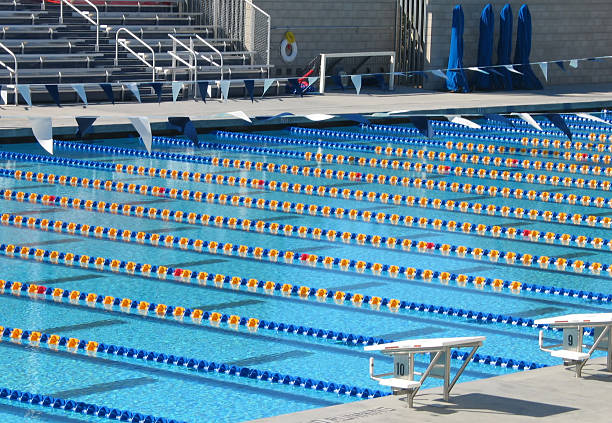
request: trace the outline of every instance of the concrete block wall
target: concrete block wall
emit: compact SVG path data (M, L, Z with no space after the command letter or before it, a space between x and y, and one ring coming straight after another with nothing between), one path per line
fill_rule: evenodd
M493 64L497 61L497 48L499 25L499 14L506 2L512 5L514 19L512 59L514 54L518 13L522 4L528 4L532 18L532 40L531 61L543 61L612 55L612 28L609 24L612 19L612 1L608 0L491 0L428 0L427 15L429 41L426 52L426 69L446 68L448 59L453 7L457 4L462 4L465 19L464 32L464 66L476 66L479 31L479 20L482 9L488 2L493 5L495 17L495 36L493 58ZM580 62L578 69L570 68L567 63L565 73L555 64L549 65L549 84L575 84L612 82L612 59L601 62ZM444 85L442 79L429 77L429 88L440 88ZM536 75L544 82L539 68L535 66Z
M394 36L395 32L396 0L311 0L300 2L293 0L255 0L255 4L271 15L271 63L276 66L271 76L296 76L298 71L302 72L310 61L321 53L355 52L364 51L393 51L395 47ZM287 31L292 31L295 35L298 48L297 58L292 63L285 63L280 56L280 45Z

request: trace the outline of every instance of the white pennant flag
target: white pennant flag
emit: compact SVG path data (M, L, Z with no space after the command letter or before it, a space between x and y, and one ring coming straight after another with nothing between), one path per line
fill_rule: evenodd
M38 142L48 153L53 155L52 121L50 117L30 117L31 127L34 135Z
M362 76L360 75L351 75L351 80L356 90L356 94L359 95L360 93L361 88L362 84Z
M88 105L88 102L84 86L84 84L71 84L71 86L75 91L81 100L85 105Z
M481 129L481 126L474 122L470 120L464 118L460 116L447 116L447 119L452 122L458 124L474 129Z
M27 84L18 84L17 87L18 91L29 106L32 106L30 88L31 87Z
M542 131L542 129L539 124L535 121L531 115L527 113L518 113L514 114L517 115L526 122L537 130Z
M538 63L541 70L546 81L548 81L548 63L546 62L541 62L539 63Z
M139 89L137 84L135 83L127 83L126 85L128 88L133 94L139 103L141 103L141 99Z
M572 68L577 68L578 66L578 61L577 59L573 59L569 61L569 66L574 67Z
M514 65L504 65L505 68L509 71L517 74L522 75L522 73L516 70L513 66Z
M176 101L180 92L183 87L183 83L180 81L173 81L172 84L172 94L173 102L177 102Z
M335 117L334 115L320 114L308 114L310 115L305 115L304 117L312 121L321 121L330 119Z
M127 117L130 121L139 134L147 151L150 153L152 144L152 133L149 121L147 117Z
M236 111L232 112L227 112L227 114L246 121L247 122L252 123L251 119L242 111Z
M230 86L230 81L228 80L221 80L220 83L221 94L222 100L227 100Z
M589 120L595 121L601 123L607 124L608 125L612 125L612 123L600 118L587 113L576 113L576 116Z
M308 86L312 86L319 78L318 76L313 76L315 77L309 77L307 78L308 84Z
M489 75L489 72L486 71L477 67L470 67L467 69L474 71L482 73Z
M7 105L8 99L8 94L7 87L4 85L2 85L0 89L0 99L1 103L0 104Z
M433 74L434 75L444 79L448 79L447 78L446 74L441 71L442 70L436 69L438 70L433 70L431 71Z
M275 79L265 79L264 82L264 84L262 96L263 97L267 91L272 85L275 81Z

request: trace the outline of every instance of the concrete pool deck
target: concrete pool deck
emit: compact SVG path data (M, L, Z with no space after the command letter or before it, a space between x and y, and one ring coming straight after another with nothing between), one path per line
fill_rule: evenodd
M15 138L32 138L29 117L53 117L54 135L74 134L76 130L75 116L99 116L92 132L99 134L114 132L134 132L127 116L148 116L154 132L167 129L167 116L189 116L197 127L202 130L226 127L239 127L248 128L245 121L229 116L218 116L225 112L242 111L252 118L259 116L271 116L286 112L300 116L290 116L263 123L255 121L256 125L312 123L301 116L309 114L369 114L402 110L412 114L433 114L438 115L525 112L569 112L575 110L600 110L607 107L612 108L612 84L597 84L592 85L551 86L539 91L483 92L464 94L457 94L399 87L393 92L374 90L365 87L359 96L347 89L346 93L333 92L320 95L256 98L253 104L249 99L233 98L225 102L215 99L209 99L206 104L201 101L188 101L139 104L135 103L93 104L85 108L81 105L69 105L59 108L54 105L32 106L0 106L0 139ZM332 122L339 122L347 119L335 118Z
M582 378L578 379L573 371L557 366L522 372L457 384L453 390L448 403L443 401L441 388L422 390L415 398L413 410L405 407L405 395L384 397L255 420L250 423L329 423L344 422L367 423L395 423L411 421L428 422L486 422L507 423L531 421L563 423L590 422L610 422L612 414L612 373L605 372L605 358L598 358L586 364Z

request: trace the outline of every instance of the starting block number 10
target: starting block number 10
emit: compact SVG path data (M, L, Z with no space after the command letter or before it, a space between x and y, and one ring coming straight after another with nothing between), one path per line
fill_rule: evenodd
M565 350L576 351L581 351L582 347L578 328L564 328L563 333L563 347Z
M409 378L410 368L410 356L406 354L406 355L402 354L398 354L394 356L394 377L399 378Z

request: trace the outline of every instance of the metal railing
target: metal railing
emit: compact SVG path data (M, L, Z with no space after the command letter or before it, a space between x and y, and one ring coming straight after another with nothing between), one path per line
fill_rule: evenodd
M99 22L99 11L96 5L89 0L78 0L84 2L95 10L96 14L96 21L92 20L90 16L88 11L83 11L79 9L73 5L71 0L60 0L60 12L59 23L63 25L63 5L66 4L82 17L92 24L96 26L96 40L95 51L98 52L99 50L99 31L100 27Z
M18 105L18 90L17 86L18 82L18 64L17 59L14 53L4 45L5 44L0 43L0 47L8 53L13 58L14 62L14 67L12 68L0 60L0 65L7 69L13 76L14 86L14 97L15 105Z
M118 54L119 44L123 47L134 56L144 64L148 67L152 67L152 82L155 82L156 71L155 60L155 53L153 49L146 43L140 38L126 28L123 27L118 29L115 35L116 41L115 46L116 44L114 65L118 67ZM127 33L133 38L150 51L152 55L152 63L149 63L146 59L144 53L138 53L131 49L128 45L127 40L119 39L119 35L122 31Z
M213 26L215 38L229 38L237 43L237 48L254 51L251 64L265 64L269 69L270 61L270 40L271 22L270 15L257 6L250 0L200 0L201 24Z
M219 67L220 73L220 80L223 80L224 76L224 65L223 61L224 61L222 53L210 43L198 35L194 34L195 38L210 48L214 53L218 54L220 59L220 63L216 63L212 58L212 54L207 57L204 53L198 53L201 58L207 62L214 66ZM193 49L193 41L194 40L190 39L190 44Z
M185 65L189 70L190 76L189 80L194 83L188 85L193 86L197 80L197 55L192 46L188 46L171 34L167 34L169 38L172 39L173 43L172 51L168 51L168 53L172 58L172 64L173 74L172 80L175 81L175 74L174 70L177 66L177 61ZM190 55L189 62L183 59L177 52L177 45L183 47ZM194 86L194 99L196 91Z

